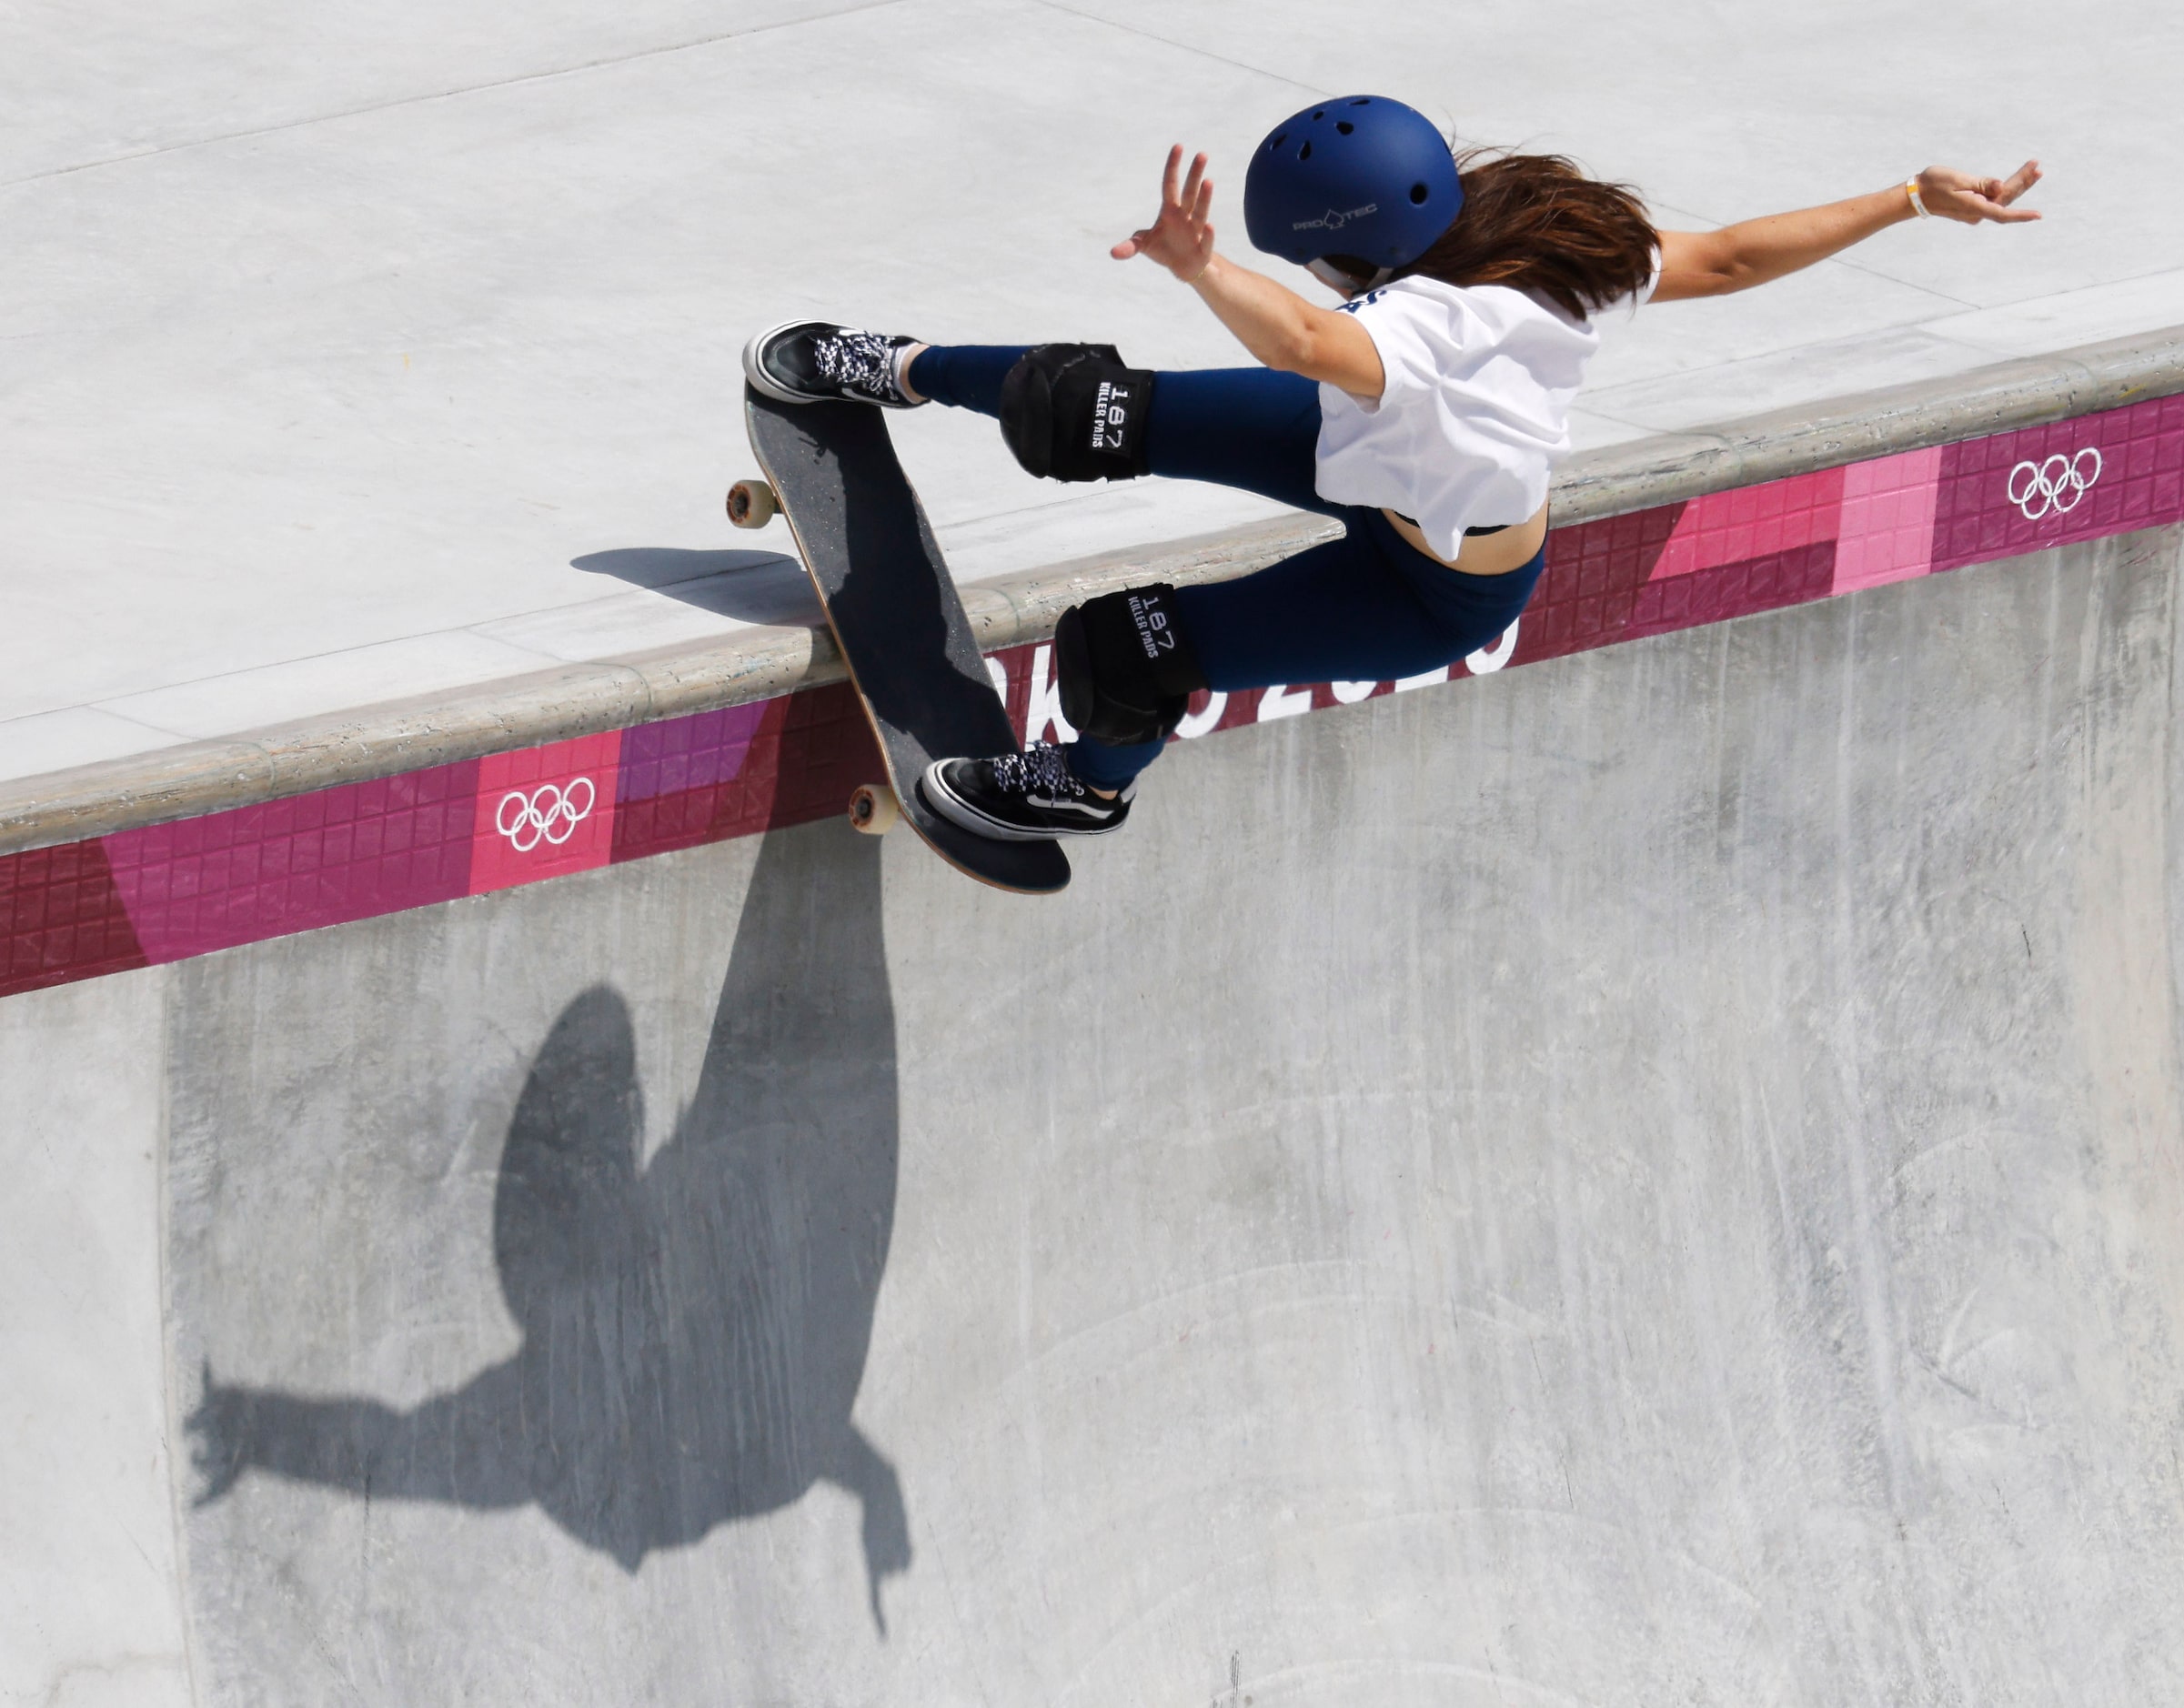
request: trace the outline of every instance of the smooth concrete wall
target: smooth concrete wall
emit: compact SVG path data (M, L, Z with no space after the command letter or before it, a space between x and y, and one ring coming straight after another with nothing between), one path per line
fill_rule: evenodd
M0 1703L25 1708L176 1708L192 1702L186 1655L162 1300L164 1054L160 1039L171 978L156 969L0 1000Z
M0 1003L0 1048L47 1123L166 1138L165 1279L182 1546L160 1592L184 1598L198 1703L2144 1703L2184 1690L2184 1493L2173 1445L2184 1392L2184 1092L2177 1005L2179 530L1968 570L1202 741L1162 760L1126 834L1083 851L1063 898L1031 902L969 886L912 843L820 824ZM155 1066L94 1090L75 1081L136 1051ZM130 1321L157 1295L138 1247Z

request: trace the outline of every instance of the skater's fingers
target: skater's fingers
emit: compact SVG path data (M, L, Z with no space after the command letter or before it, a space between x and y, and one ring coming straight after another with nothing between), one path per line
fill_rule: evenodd
M1195 208L1209 157L1201 152L1192 161L1189 171L1177 201L1179 207L1186 211Z
M1938 210L1961 222L1974 224L1988 221L1996 223L2022 223L2037 219L2040 216L2036 211L2013 209L1990 199L1978 190L1966 190L1953 193L1949 206Z
M1201 184L1193 205L1192 216L1194 225L1203 227L1209 223L1213 187L1210 180Z
M1183 152L1182 145L1172 145L1163 170L1162 197L1163 207L1174 205L1178 198L1178 185Z
M2028 160L2002 184L1998 193L1990 192L1991 198L2005 205L2013 203L2041 178L2041 175L2037 160Z
M2028 161L2008 180L1978 176L1953 168L1933 166L1919 175L1919 183L1929 212L1963 223L2025 223L2039 218L2038 212L2012 209L2010 205L2040 176L2036 162Z
M1153 234L1150 229L1140 229L1130 237L1114 246L1111 251L1112 257L1121 260L1126 260L1144 252L1150 246Z

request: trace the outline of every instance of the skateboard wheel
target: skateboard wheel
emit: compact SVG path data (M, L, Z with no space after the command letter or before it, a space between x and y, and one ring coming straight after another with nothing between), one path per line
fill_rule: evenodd
M885 784L867 784L859 787L850 797L848 813L852 826L862 834L884 835L898 821L901 810L899 800L891 788Z
M726 506L728 517L734 526L743 528L763 528L780 508L777 495L769 484L761 480L738 481L728 492Z

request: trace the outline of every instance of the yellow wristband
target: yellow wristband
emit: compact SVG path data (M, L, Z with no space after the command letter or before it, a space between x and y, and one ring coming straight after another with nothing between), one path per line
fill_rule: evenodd
M1919 218L1929 217L1929 211L1923 202L1917 176L1906 180L1904 186L1913 208Z

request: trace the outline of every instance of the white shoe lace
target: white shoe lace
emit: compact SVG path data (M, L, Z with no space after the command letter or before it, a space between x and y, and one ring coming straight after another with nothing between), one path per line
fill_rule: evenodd
M871 332L846 329L814 340L811 356L821 376L844 388L857 389L876 397L891 397L899 395L893 374L892 351L889 339Z
M1006 793L1027 794L1036 789L1051 795L1064 795L1072 799L1082 798L1087 791L1071 770L1063 750L1052 743L1037 742L1022 753L1002 755L991 761L993 783L997 789Z

